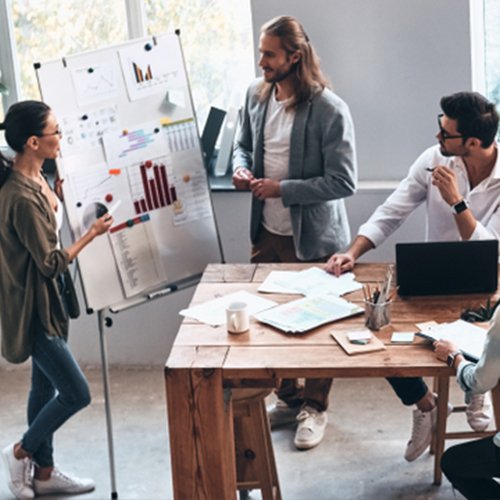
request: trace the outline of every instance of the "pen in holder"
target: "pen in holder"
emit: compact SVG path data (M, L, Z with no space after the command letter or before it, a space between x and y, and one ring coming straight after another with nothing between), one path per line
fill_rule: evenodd
M392 301L397 289L397 287L391 291L391 286L393 275L393 267L391 264L387 269L383 284L377 283L374 289L371 289L369 284L363 285L363 290L365 309L365 326L371 330L378 330L384 326L390 324L390 312Z
M364 300L365 308L365 326L371 330L378 330L384 326L390 324L390 317L391 307L392 301L390 300L378 303L368 300Z

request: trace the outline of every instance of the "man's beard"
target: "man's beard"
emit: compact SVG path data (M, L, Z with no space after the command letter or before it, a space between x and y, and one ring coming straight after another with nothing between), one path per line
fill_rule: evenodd
M275 75L269 78L266 78L266 82L271 83L277 83L281 82L287 78L289 76L295 72L296 64L292 64L288 69L287 71L274 70Z

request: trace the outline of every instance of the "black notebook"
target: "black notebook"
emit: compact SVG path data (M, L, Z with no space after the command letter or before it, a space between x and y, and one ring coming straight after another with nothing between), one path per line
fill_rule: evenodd
M398 293L402 296L478 293L491 293L497 291L498 281L498 240L482 240L480 241L430 242L420 243L404 243L396 244L396 257Z

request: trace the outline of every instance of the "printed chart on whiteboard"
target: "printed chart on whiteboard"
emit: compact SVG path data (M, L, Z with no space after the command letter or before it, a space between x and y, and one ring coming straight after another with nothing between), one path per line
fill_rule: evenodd
M84 234L98 218L109 212L114 218L113 226L106 237L97 239L80 254L79 265L87 306L94 309L138 303L161 289L201 274L208 262L220 262L222 257L196 122L178 35L163 35L158 37L139 40L38 65L37 73L43 98L54 110L63 132L58 170L64 181L65 204L71 228L75 238Z

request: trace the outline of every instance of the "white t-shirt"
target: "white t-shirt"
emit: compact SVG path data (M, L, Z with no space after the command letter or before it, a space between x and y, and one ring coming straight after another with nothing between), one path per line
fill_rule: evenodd
M264 167L264 177L278 181L288 178L289 168L290 141L295 112L294 110L285 111L285 109L290 100L277 101L274 91L269 100L264 131L264 153L263 157ZM269 232L280 235L289 236L293 234L292 230L290 210L284 206L281 198L269 198L265 200L263 211L263 225Z

